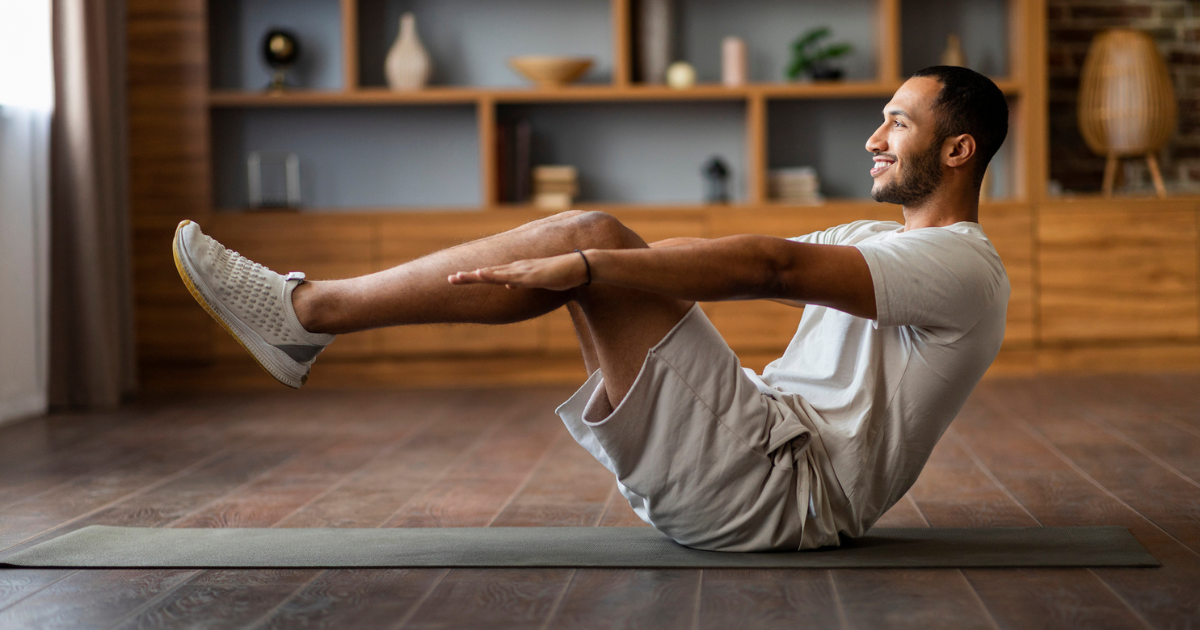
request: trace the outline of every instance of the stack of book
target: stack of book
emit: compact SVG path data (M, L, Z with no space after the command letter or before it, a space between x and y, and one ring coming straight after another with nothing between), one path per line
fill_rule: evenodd
M773 169L769 175L769 185L771 198L782 202L794 204L817 204L824 200L820 192L819 180L816 171L813 167L795 167L791 168Z
M537 166L532 169L533 197L533 205L538 209L558 211L570 209L573 198L578 194L577 177L577 171L574 166L556 165Z

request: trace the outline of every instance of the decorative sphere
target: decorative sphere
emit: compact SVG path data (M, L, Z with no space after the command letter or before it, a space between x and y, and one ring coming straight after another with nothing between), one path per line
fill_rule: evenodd
M262 47L262 54L269 65L274 68L286 67L294 63L299 56L300 48L295 35L287 31L279 29L273 29L264 36Z
M696 76L695 68L686 62L679 61L672 64L668 67L666 74L666 81L669 87L676 89L686 89L691 87L695 84Z

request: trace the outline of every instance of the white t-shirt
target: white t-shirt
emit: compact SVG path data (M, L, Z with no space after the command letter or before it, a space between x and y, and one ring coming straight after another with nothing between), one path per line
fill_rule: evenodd
M826 307L807 305L798 328L784 355L764 369L760 389L799 395L815 433L812 456L822 472L813 482L826 484L822 491L813 490L809 521L826 544L837 544L837 533L858 537L907 492L917 478L934 447L998 353L1003 338L1010 287L1002 262L980 226L971 222L906 231L896 222L859 221L793 239L797 242L857 246L870 268L876 298L877 320L868 320Z

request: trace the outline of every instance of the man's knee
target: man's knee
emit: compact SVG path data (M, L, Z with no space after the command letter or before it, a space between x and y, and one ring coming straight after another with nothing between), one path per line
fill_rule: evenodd
M573 248L584 249L616 249L644 247L645 243L637 234L624 225L615 217L607 213L596 211L574 211L578 213L563 220L563 226L568 232L568 237Z

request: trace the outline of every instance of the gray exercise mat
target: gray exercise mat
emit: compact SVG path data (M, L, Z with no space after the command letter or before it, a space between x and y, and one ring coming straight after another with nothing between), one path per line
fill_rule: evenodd
M1160 566L1124 527L932 528L877 529L838 548L803 552L735 553L701 551L680 546L650 527L619 528L596 527L315 529L178 529L90 526L23 550L0 556L0 565L29 567L116 568L264 568L435 567L783 568L966 567L1039 567Z

